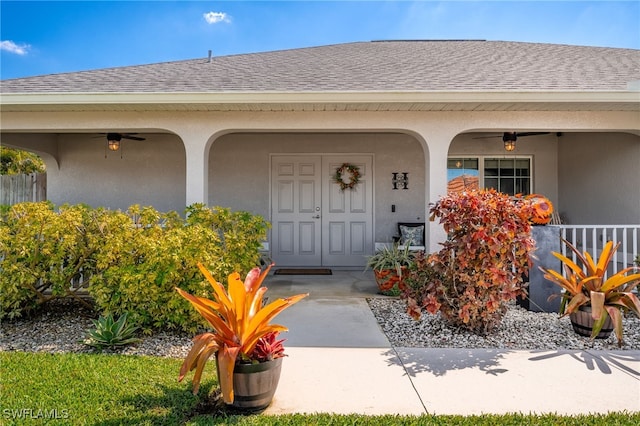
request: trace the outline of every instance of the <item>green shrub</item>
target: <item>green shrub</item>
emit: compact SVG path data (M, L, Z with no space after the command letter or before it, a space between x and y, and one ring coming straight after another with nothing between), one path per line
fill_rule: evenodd
M42 239L42 229L50 214L51 206L43 204L31 206L18 204L9 209L2 217L0 224L0 318L20 316L23 311L33 308L38 304L38 286L41 274L34 267L39 263L42 257L39 243Z
M89 291L102 312L118 314L128 312L137 323L146 328L179 328L193 333L203 323L199 315L191 309L173 289L177 287L202 297L211 297L211 287L204 281L197 267L198 262L204 263L216 276L227 276L236 269L244 273L259 263L259 253L257 249L266 237L266 224L263 219L246 213L231 213L228 209L214 208L209 209L202 206L190 207L187 212L195 211L199 219L190 217L185 221L180 221L171 215L163 215L149 207L132 206L127 213L136 226L124 226L118 222L106 227L104 248L97 253L98 273L92 277Z
M0 226L0 318L7 316L11 318L21 314L53 299L63 297L73 297L85 303L76 293L82 288L72 285L73 281L78 282L81 273L89 276L95 267L92 258L95 249L96 237L99 233L98 218L102 214L102 210L92 210L84 205L70 206L62 206L57 213L52 204L45 202L38 203L20 203L13 206L3 215Z
M243 277L254 267L260 263L259 251L266 236L269 225L262 217L243 211L232 211L227 208L217 207L207 208L202 204L193 204L186 209L187 217L187 224L191 226L200 225L211 229L218 235L224 256L222 264L210 269L214 276L225 277L234 272L238 272Z
M164 216L149 207L140 210L139 206L132 206L127 215L123 213L118 217L113 217L111 223L105 224L104 243L96 254L98 272L92 276L89 290L100 312L120 315L128 311L132 319L145 328L185 328L193 332L201 321L179 297L174 290L175 286L196 292L200 295L208 295L208 286L203 283L197 267L198 260L213 265L223 257L217 236L213 231L197 226L187 227L180 223L174 223L166 228L162 226Z
M199 261L217 276L224 277L235 271L245 274L260 262L259 250L269 225L260 217L244 212L233 212L225 208L206 208L202 204L187 208L188 218L183 220L176 212L161 213L151 207L131 206L126 213L82 206L63 206L56 212L50 203L22 203L14 206L2 217L0 239L0 317L15 317L56 297L77 297L77 292L86 288L94 300L96 308L103 314L121 315L127 311L131 319L147 331L151 328L180 328L194 333L202 320L174 290L176 286L199 296L210 297L211 288L203 279L197 267ZM83 285L74 285L81 280Z

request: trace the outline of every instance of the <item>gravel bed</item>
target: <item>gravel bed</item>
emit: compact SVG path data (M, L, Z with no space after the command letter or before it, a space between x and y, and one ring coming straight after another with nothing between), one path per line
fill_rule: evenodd
M568 318L559 319L556 314L534 313L513 305L509 309L498 329L493 333L484 337L448 326L439 316L424 314L420 321L415 321L406 314L405 302L390 298L370 298L368 302L373 314L392 345L396 347L475 348L521 349L525 350L592 349L640 350L640 320L632 315L623 319L625 345L619 349L615 336L592 341L573 332ZM0 351L17 351L59 353L64 352L91 353L96 351L81 342L87 331L93 327L91 319L96 317L94 312L72 301L56 301L31 318L3 321L0 325ZM135 355L147 355L176 358L184 358L191 347L191 336L181 332L157 332L149 336L140 336L141 342L122 348L102 352Z
M423 314L420 320L416 321L407 315L405 302L397 299L373 298L367 301L381 328L394 347L474 348L510 349L519 350L552 350L567 349L578 350L595 349L640 350L640 320L633 313L623 318L623 331L624 345L620 348L613 332L609 338L592 340L587 337L583 337L574 332L568 317L559 318L556 313L538 313L528 311L514 304L510 306L497 329L486 336L480 336L462 329L451 327L438 315Z
M3 321L0 327L0 351L14 351L60 353L70 352L79 353L95 353L95 349L82 343L88 330L93 328L92 319L96 319L96 314L91 310L75 302L63 300L50 302L48 306L31 318L19 319L11 321ZM142 341L122 348L103 350L103 353L113 353L133 355L148 355L173 358L184 358L191 347L191 336L177 332L157 332L149 336L142 335L138 336Z

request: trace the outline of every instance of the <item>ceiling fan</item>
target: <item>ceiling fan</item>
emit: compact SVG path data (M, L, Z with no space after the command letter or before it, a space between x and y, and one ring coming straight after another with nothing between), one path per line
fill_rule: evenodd
M107 133L102 133L102 135L105 135L107 140L107 148L111 151L118 151L121 146L121 140L124 139L134 140L138 141L142 141L147 140L142 137L136 136L135 137L136 133L122 133L111 132ZM105 159L106 157L106 150L105 152Z
M474 139L496 138L501 137L504 143L505 150L510 151L515 150L515 143L518 137L523 137L539 135L543 135L550 134L550 132L505 132L501 135L487 136L475 137Z

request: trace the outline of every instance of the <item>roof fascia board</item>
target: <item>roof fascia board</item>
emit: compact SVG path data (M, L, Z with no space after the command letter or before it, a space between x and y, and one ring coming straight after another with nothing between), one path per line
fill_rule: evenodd
M582 103L587 102L602 103L607 102L640 103L640 91L549 91L545 92L533 91L506 92L460 91L407 92L342 92L241 92L189 93L183 92L169 93L4 93L0 98L0 105L6 106L15 105L33 105L132 104L209 104L314 103L463 103L503 102L510 103L535 102L559 102L566 103L577 102Z

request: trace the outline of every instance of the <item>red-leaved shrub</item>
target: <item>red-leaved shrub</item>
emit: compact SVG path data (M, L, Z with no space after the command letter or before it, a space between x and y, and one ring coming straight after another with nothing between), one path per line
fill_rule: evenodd
M499 324L507 308L508 302L526 294L523 276L528 273L529 257L535 246L530 230L531 204L519 199L513 199L494 190L484 190L460 193L453 193L441 198L431 209L432 217L438 218L447 233L448 237L441 250L428 256L418 258L406 281L407 287L404 296L407 300L409 316L419 319L423 309L432 314L439 312L448 321L454 325L463 327L477 333L486 333Z

